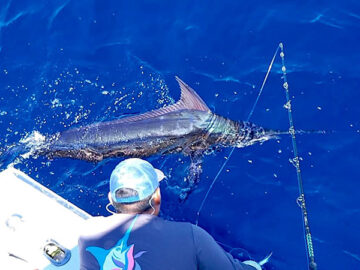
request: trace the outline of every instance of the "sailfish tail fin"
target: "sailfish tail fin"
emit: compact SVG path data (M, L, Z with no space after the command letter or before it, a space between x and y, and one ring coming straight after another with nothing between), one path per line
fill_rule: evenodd
M36 131L34 131L27 136L16 143L5 148L0 155L0 168L5 168L12 164L15 164L21 161L21 158L27 158L31 155L35 153L44 147L45 141L45 136Z

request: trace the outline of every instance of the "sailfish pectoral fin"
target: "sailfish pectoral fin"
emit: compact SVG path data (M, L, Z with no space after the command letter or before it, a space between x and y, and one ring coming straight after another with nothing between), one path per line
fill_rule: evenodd
M183 188L179 196L180 201L184 201L189 195L196 187L200 179L200 176L202 172L203 155L203 151L198 151L190 155L191 162L188 170L188 174L186 178L187 187Z

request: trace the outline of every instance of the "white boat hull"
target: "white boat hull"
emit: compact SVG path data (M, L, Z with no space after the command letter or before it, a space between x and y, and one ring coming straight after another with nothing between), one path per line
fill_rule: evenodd
M85 221L90 215L38 183L22 172L14 168L8 168L0 173L0 184L1 182L0 194L0 269L9 269L13 270L20 269L44 269L48 270L55 269L63 270L68 269L79 269L78 238ZM71 252L71 256L67 263L61 266L55 266L44 254L44 246L49 239L54 240Z

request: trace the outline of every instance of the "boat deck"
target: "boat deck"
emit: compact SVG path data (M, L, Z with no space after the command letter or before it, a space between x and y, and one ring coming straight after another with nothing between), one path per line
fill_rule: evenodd
M0 194L0 269L65 269L79 269L79 261L77 240L85 221L90 215L40 184L22 172L14 168L8 168L0 173L0 181L1 185ZM61 246L70 251L70 259L63 266L57 266L51 263L49 259L44 255L44 247L49 240L55 241Z

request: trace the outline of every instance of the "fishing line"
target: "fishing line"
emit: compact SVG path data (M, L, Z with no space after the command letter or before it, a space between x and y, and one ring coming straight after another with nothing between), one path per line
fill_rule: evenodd
M280 47L278 46L275 52L271 61L264 79L262 85L260 89L257 97L249 114L247 118L247 121L249 121L253 113L261 95L266 82L269 74L271 70L275 59Z
M233 154L234 150L237 147L232 147L232 148L228 156L222 165L220 169L216 175L208 189L206 194L205 195L197 212L197 215L195 223L197 227L198 223L200 214L207 198L215 183ZM274 61L279 50L279 46L278 46L269 65L267 72L263 81L260 89L256 99L248 116L246 121L249 121L253 113L261 95L269 74L272 68Z
M287 80L287 76L284 57L285 57L284 51L284 47L282 43L280 43L276 50L274 55L272 59L260 90L255 102L248 116L247 121L251 118L259 99L272 67L277 54L280 48L280 54L282 65L281 69L283 74L282 78L284 83L283 84L283 88L285 89L286 99L286 103L284 107L288 110L289 128L289 134L291 135L294 157L292 160L292 163L295 167L297 176L299 192L299 197L297 198L297 202L302 211L304 233L305 239L306 248L308 260L308 268L311 270L317 270L317 265L315 259L309 222L308 218L308 214L305 202L305 197L301 172L300 165L300 159L298 155L298 152L295 133L297 133L294 126L291 106L291 102L289 94L289 85ZM197 212L196 225L198 224L200 213L209 194L216 181L231 157L235 148L234 146L230 152L229 156L224 162L220 169L213 180Z
M226 165L229 160L230 159L233 152L235 148L236 147L233 147L230 152L227 159L225 160L220 169L216 175L208 189L206 194L203 200L202 201L200 206L197 212L197 216L195 224L197 226L198 224L200 213L210 192L216 181Z
M284 53L283 45L281 42L279 45L280 51L281 49L280 55L282 63L283 83L283 88L285 89L286 97L287 102L285 107L288 111L289 125L290 125L289 132L291 136L294 156L293 162L292 162L296 169L298 184L299 192L299 196L297 202L302 211L304 230L305 240L308 259L308 265L310 270L317 270L317 265L315 261L312 239L308 218L307 208L306 208L302 177L300 167L300 159L299 159L294 126L293 119L292 115L291 102L289 95L289 85L287 81L285 62L284 58L285 54Z

